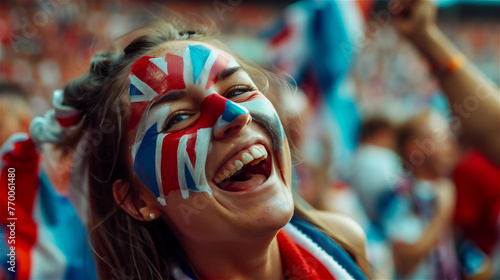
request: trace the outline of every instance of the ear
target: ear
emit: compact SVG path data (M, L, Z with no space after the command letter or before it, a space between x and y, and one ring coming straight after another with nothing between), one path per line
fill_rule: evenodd
M162 211L158 202L156 198L150 190L145 187L140 185L136 187L140 197L132 198L133 194L130 193L130 183L126 182L122 180L116 180L113 185L113 192L114 198L117 204L126 212L131 216L136 219L140 221L151 221L156 219L161 215Z

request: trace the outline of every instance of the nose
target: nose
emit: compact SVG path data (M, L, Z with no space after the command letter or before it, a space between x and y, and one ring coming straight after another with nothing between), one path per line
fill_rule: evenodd
M244 107L233 102L228 100L225 105L224 112L218 119L213 128L213 134L214 138L222 139L226 137L231 136L240 132L252 121L249 111Z

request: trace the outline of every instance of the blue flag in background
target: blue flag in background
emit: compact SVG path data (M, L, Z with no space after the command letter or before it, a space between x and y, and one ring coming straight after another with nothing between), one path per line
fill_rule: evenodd
M356 103L354 88L348 86L347 79L355 49L360 47L352 45L356 36L364 36L363 18L357 1L302 1L293 4L285 10L276 28L263 35L270 38L270 47L272 55L278 68L290 74L305 92L317 110L327 111L317 115L322 116L330 116L334 120L318 120L329 122L334 149L335 164L342 168L342 164L348 161L357 141L357 131L360 124L360 117Z

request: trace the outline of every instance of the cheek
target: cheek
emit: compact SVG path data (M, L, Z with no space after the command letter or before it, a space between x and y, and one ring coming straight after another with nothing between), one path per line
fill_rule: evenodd
M292 178L291 165L291 154L289 146L287 139L285 139L284 144L284 152L283 150L284 155L283 172L286 179L285 181L288 183L289 187L291 187Z
M246 102L241 103L241 105L247 108L251 115L253 119L263 127L268 133L272 137L273 145L275 150L282 151L284 146L285 136L284 130L278 115L272 104L264 97L259 97Z
M166 196L172 191L180 190L183 198L189 198L189 191L211 193L205 174L205 166L212 133L212 127L224 110L225 100L213 93L203 101L200 107L200 117L192 126L184 131L169 134L159 133L160 128L157 124L165 121L151 121L146 124L154 123L144 135L141 141L136 141L135 147L138 147L134 163L134 169L141 179L151 190L155 194L162 205L166 204Z
M206 192L211 195L211 190L207 182L206 175L206 161L211 141L213 126L224 111L226 100L216 94L212 94L204 99L200 107L200 116L196 123L190 128L185 131L164 136L161 158L161 177L165 178L162 183L165 190L165 196L169 191L181 189L183 199L189 197L189 191L200 192Z
M162 142L162 148L159 155L158 155L161 159L158 167L161 171L160 174L162 182L161 183L165 197L171 191L180 189L178 181L178 155L177 157L178 151L179 139L173 138L168 135L163 137Z
M291 187L291 155L290 150L281 121L274 107L268 99L262 96L258 96L258 97L246 102L240 103L240 105L246 107L255 121L265 129L272 139L274 149L277 153L278 157L278 163L281 175L283 180L288 187Z
M183 198L189 197L189 191L200 192L204 191L211 194L211 190L208 185L205 174L205 165L211 138L211 128L200 128L190 133L163 136L163 147L160 155L161 159L160 165L162 185L163 189L165 195L174 190L180 190Z
M158 133L156 125L152 125L146 132L142 140L138 145L137 151L134 160L134 170L143 183L149 188L158 199L161 204L165 205L165 197L170 191L179 189L179 181L178 176L179 172L178 163L180 153L181 157L183 153L178 151L181 138L175 136L166 134ZM187 148L184 148L184 154L188 154ZM190 135L183 135L186 139Z
M208 195L204 193L198 193L191 195L187 200L179 196L170 195L167 206L163 208L166 214L164 218L166 218L170 227L179 230L184 236L203 235L207 232L207 228L213 228L213 218L216 218L216 215L211 215L213 210L214 200Z

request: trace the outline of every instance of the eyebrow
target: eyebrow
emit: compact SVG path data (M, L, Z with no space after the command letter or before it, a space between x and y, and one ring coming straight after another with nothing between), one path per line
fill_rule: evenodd
M175 101L181 99L187 95L186 91L182 90L173 90L161 96L157 99L155 100L151 106L151 108L152 108L162 103L166 102L170 102Z
M235 66L237 67L228 68L224 70L219 72L218 75L218 81L221 81L229 77L234 74L234 73L238 71L242 70L244 69L240 66Z

